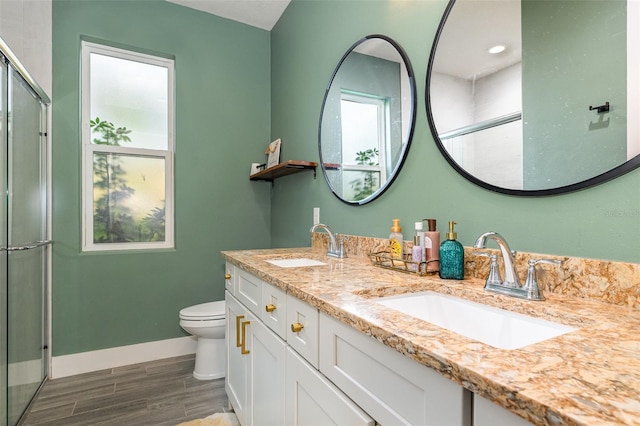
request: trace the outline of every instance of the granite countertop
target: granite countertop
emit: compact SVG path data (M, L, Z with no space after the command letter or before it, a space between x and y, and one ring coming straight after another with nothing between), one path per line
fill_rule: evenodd
M640 424L640 311L629 308L576 297L545 293L547 300L542 302L526 301L483 291L484 281L475 278L459 281L439 279L437 275L424 277L374 267L367 258L354 257L341 260L328 258L321 252L306 248L231 251L222 252L223 257L231 263L355 328L476 393L536 424L543 425L573 424L588 425ZM578 330L518 349L503 350L465 337L429 323L374 303L376 297L420 291L435 291L571 326ZM284 268L269 264L266 259L305 257L322 261L328 265L297 268Z

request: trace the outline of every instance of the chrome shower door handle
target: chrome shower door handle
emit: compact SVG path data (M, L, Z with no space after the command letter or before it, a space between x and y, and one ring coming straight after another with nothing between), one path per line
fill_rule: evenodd
M0 251L5 251L9 252L14 251L23 251L38 248L44 246L53 244L53 240L41 240L43 241L38 241L26 243L18 246L14 246L0 247Z

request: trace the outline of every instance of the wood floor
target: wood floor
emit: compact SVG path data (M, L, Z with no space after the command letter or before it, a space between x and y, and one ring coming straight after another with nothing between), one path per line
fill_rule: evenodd
M52 380L47 382L21 425L43 425L47 426L60 425L163 425L172 426L183 422L207 416L217 412L228 412L228 403L224 387L224 379L208 381L200 381L193 378L194 355L178 357L122 367Z

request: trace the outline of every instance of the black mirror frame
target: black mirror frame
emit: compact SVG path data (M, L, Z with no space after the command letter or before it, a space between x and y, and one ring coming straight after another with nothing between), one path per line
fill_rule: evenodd
M519 190L499 187L488 183L477 178L466 171L450 156L440 139L433 119L432 108L430 100L430 88L433 65L438 43L447 19L456 1L457 0L450 0L444 12L435 36L430 55L427 70L425 92L425 100L428 122L435 143L437 147L447 161L458 173L471 182L485 189L495 192L509 195L522 196L543 196L564 194L592 187L606 182L621 176L639 167L640 167L640 155L635 156L624 163L608 171L589 179L569 185L553 188L538 190Z
M318 149L320 162L324 178L332 193L341 201L345 204L357 206L366 204L378 198L386 191L396 178L400 171L408 154L413 137L417 113L417 96L414 72L409 59L405 51L399 44L389 37L379 34L372 34L364 37L355 42L346 52L339 61L331 76L325 92L320 112L320 117L318 131ZM322 156L322 125L325 106L331 86L338 71L347 57L357 46L370 39L381 39L386 41L392 45L398 52L402 59L408 74L411 97L411 122L405 148L404 148L400 159L393 169L391 175L383 185L373 194L363 200L353 201L348 200L337 194L328 179Z

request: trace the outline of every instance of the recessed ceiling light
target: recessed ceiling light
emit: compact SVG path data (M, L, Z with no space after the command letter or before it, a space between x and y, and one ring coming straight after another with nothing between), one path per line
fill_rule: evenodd
M496 45L487 50L489 51L488 52L492 54L496 54L504 52L506 50L506 46L502 45Z

